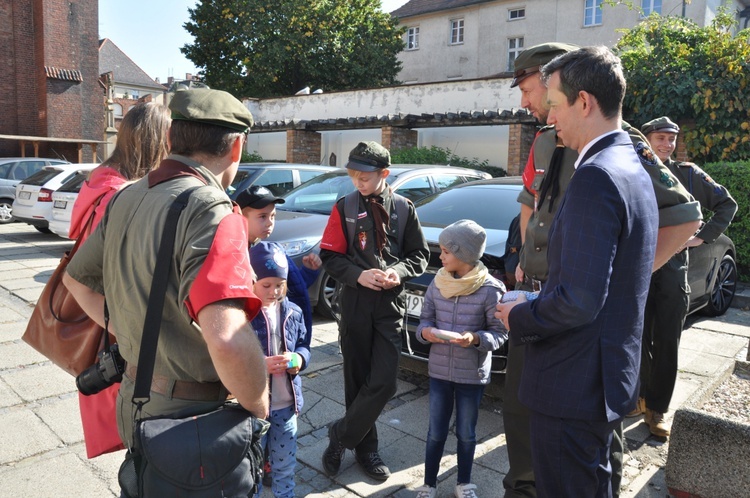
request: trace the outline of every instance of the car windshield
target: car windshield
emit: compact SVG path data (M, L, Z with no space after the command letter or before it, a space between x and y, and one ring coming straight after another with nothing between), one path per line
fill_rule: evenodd
M276 205L278 210L330 214L336 200L345 195L355 190L352 182L346 171L338 171L321 175L294 189L283 196L285 203Z
M42 186L57 175L63 170L60 169L47 167L40 170L30 176L21 182L22 184L38 186Z
M423 226L432 226L443 227L461 219L471 219L486 229L507 230L512 220L519 212L519 206L516 200L521 186L485 184L451 189L425 198L416 203L419 220Z

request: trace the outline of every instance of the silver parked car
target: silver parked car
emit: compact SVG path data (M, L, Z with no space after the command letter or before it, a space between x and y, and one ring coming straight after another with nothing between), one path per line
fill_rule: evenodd
M13 219L12 212L12 204L15 197L16 185L21 181L40 170L45 166L59 164L66 164L68 161L55 159L23 157L12 157L10 158L0 158L0 224L10 223Z
M318 252L321 238L331 212L336 200L355 190L346 170L342 168L319 176L284 195L285 203L277 205L276 226L268 240L279 243L284 247L288 255L300 266L304 256L312 252ZM397 192L413 201L460 184L475 180L492 177L488 173L467 168L436 165L391 165L387 183ZM321 275L309 289L311 303L319 313L328 316L333 316L330 301L335 288L335 280L322 270Z

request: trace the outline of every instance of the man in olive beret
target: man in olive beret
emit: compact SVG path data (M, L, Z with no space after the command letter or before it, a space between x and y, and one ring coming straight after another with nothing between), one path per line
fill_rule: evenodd
M341 317L339 323L340 341L343 363L346 410L343 417L329 426L329 444L322 456L323 469L330 476L338 474L346 449L354 449L357 461L367 476L380 482L389 479L390 471L380 456L376 420L391 397L395 394L405 308L404 281L422 275L427 265L429 251L412 203L391 190L386 181L389 174L390 152L377 142L359 142L350 153L346 167L356 190L338 200L330 216L320 244L320 254L325 270L345 288L339 292Z
M671 156L675 149L679 126L665 115L645 123L641 129L646 136L656 154L670 171L700 204L702 208L713 214L668 262L652 275L645 312L640 375L641 387L637 407L627 416L632 417L643 415L652 435L667 438L670 434L670 426L665 419L673 393L677 376L679 343L689 305L689 287L687 277L689 251L684 249L708 243L713 243L729 226L737 210L737 204L725 187L713 181L703 170L693 163L674 161Z
M119 434L128 447L132 447L134 416L168 416L179 413L183 416L208 412L226 402L229 391L241 405L259 418L268 415L267 375L263 351L248 321L260 310L260 300L252 293L252 273L245 244L237 245L237 241L247 240L245 220L224 192L235 176L252 117L246 106L226 92L208 89L176 91L169 105L174 118L169 132L171 155L145 177L126 188L115 197L94 233L83 244L68 266L65 283L88 314L103 326L105 294L110 317L110 329L116 332L120 353L128 364L120 388L117 411ZM189 189L190 194L178 220L172 269L169 274L149 402L138 413L132 400L142 334L157 257L157 250L163 240L167 215L176 196Z
M547 244L549 229L575 169L578 152L562 145L553 126L541 128L538 133L523 172L524 187L518 197L521 212L520 223L522 246L516 271L517 289L538 291L548 277ZM626 123L622 126L629 134L643 166L651 177L659 206L660 228L656 259L659 265L663 264L695 230L701 217L700 207L654 155L644 137ZM535 481L531 459L529 411L518 399L518 390L524 363L524 347L510 343L506 369L503 415L510 468L503 482L507 497L536 496ZM532 113L542 125L546 125L549 112L547 104L547 88L539 69L556 57L578 49L575 45L553 42L529 47L516 58L514 77L511 86L521 89L521 105ZM616 497L619 492L622 463L622 430L615 432L612 448L613 492Z

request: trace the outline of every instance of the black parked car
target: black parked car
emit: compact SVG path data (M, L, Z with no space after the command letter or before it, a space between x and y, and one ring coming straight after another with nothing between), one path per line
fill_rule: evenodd
M509 224L519 211L519 205L516 199L522 187L521 177L505 177L466 183L425 198L416 203L418 215L431 252L428 268L424 275L406 282L407 302L407 317L404 335L402 354L427 361L430 347L422 344L413 337L418 324L424 293L440 267L438 237L443 228L460 219L471 219L484 227L487 233L487 245L482 261L493 276L502 281L505 272L503 259ZM736 289L737 274L734 243L723 234L712 244L706 244L690 249L689 283L691 287L690 313L698 311L711 316L721 315L729 308ZM493 353L492 373L504 372L508 349L502 348Z
M237 173L232 183L226 191L232 200L242 191L253 185L266 186L274 195L279 196L320 175L338 169L332 166L286 163L240 163Z

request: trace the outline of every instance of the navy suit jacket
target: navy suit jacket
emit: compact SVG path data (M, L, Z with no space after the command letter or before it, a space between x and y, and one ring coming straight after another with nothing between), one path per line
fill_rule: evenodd
M639 161L627 133L619 131L601 139L587 152L573 176L550 228L548 252L549 276L537 300L515 306L509 315L511 340L516 344L527 344L525 362L518 398L532 410L554 417L596 421L613 421L625 415L636 403L644 310L655 252L658 223L658 211L651 180Z

